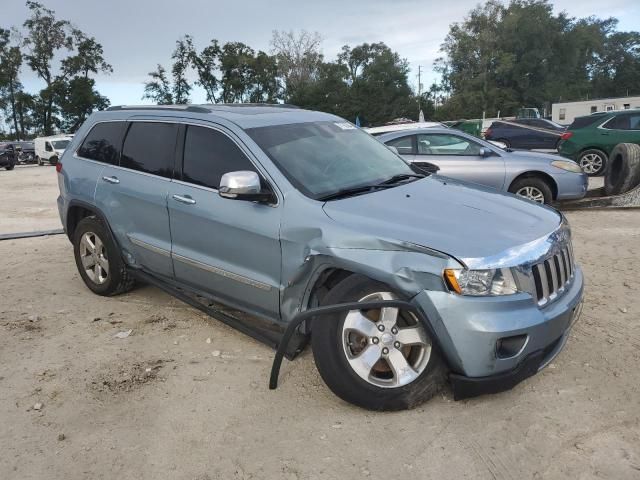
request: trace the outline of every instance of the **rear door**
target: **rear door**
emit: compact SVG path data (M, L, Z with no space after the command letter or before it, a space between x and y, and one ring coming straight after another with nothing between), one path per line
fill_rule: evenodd
M499 189L504 188L505 166L503 158L498 154L490 150L491 155L484 157L480 155L481 151L485 147L469 138L451 133L426 133L417 135L417 153L415 157L416 162L426 161L437 165L440 169L438 174Z
M230 132L223 128L200 125L186 125L183 143L183 162L179 181L171 182L168 202L172 239L172 254L176 279L208 293L223 302L252 313L274 319L279 316L279 299L281 264L281 252L279 239L281 206L221 198L217 192L222 174L234 171L255 171L264 179L248 149ZM270 188L265 180L263 188Z
M171 245L167 199L174 167L178 130L177 124L147 119L142 119L128 123L119 164L105 167L97 184L95 199L96 204L107 216L110 225L128 263L141 267L156 274L169 278L173 278L173 265L170 257Z

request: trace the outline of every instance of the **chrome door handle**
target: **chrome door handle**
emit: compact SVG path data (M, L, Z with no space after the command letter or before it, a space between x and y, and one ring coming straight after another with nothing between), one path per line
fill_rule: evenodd
M172 198L178 202L190 205L196 204L196 200L188 196L172 195Z
M108 177L103 175L102 180L108 183L115 184L119 184L120 182L118 178L114 176Z

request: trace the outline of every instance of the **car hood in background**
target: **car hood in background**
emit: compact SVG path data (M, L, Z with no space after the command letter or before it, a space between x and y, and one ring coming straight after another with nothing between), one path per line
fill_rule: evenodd
M553 209L507 194L443 177L434 176L392 188L354 197L326 202L322 208L330 218L347 228L370 237L398 242L405 242L433 249L463 260L470 259L474 264L481 263L481 259L495 258L506 252L512 255L521 247L545 240L562 224L562 216ZM347 240L347 245L330 245L334 247L359 248L355 237L353 242Z
M566 158L562 157L558 154L549 153L537 152L526 150L514 150L507 152L500 152L504 157L509 160L543 161L546 163L557 160L566 160Z

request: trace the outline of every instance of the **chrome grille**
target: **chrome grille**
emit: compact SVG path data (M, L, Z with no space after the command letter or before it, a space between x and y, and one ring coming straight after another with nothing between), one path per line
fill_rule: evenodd
M559 252L532 267L532 273L535 285L535 289L538 305L543 305L556 298L558 294L563 292L566 286L573 277L574 269L573 253L571 245L568 245Z

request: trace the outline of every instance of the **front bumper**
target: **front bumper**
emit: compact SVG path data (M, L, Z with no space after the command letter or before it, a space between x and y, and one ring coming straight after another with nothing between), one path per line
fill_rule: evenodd
M424 313L452 372L462 377L475 378L494 377L521 369L529 357L548 348L561 338L565 339L579 309L583 294L583 277L581 269L576 266L573 279L562 296L543 308L538 307L529 294L524 293L506 296L486 297L466 297L444 292L424 291L414 297L414 301ZM498 342L503 339L520 335L527 336L524 345L516 354L508 357L498 355ZM548 352L543 355L545 361L550 361ZM563 340L559 345L558 353L564 344Z
M519 383L535 374L549 364L560 352L566 343L571 327L579 318L582 310L582 301L573 309L569 326L563 335L545 348L531 353L525 358L512 370L487 377L467 377L463 375L453 374L449 377L453 392L454 400L459 400L485 394L498 393L512 388Z
M558 192L556 200L561 201L559 200L579 199L585 196L587 192L589 183L589 177L584 173L564 173L560 174L555 174L554 179L556 183Z

